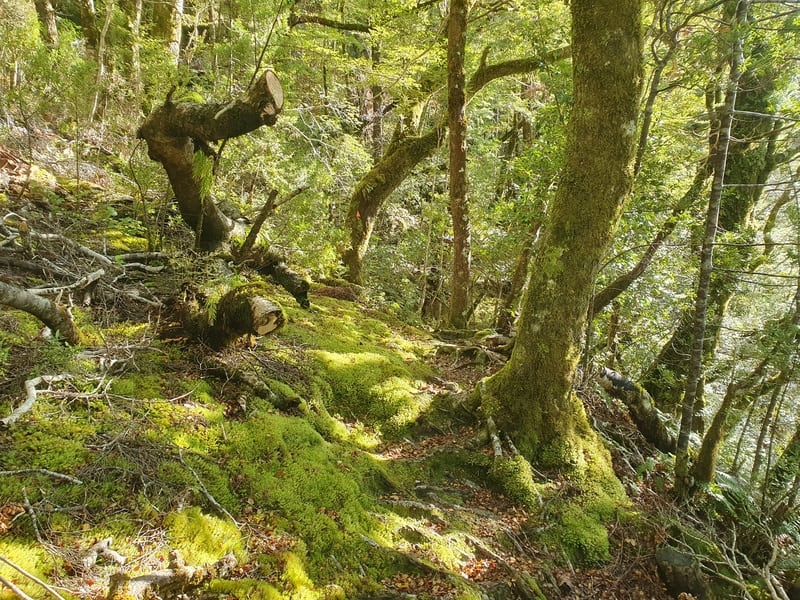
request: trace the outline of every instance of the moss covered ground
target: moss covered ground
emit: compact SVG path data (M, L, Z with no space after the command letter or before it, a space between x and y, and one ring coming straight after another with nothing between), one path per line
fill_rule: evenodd
M285 309L286 325L274 334L215 352L171 328L169 310L113 297L73 307L85 344L72 348L41 336L41 324L28 314L0 306L0 417L8 414L25 399L24 382L39 375L65 375L62 381L41 384L32 409L0 432L0 556L55 586L65 598L103 598L112 574L120 570L132 577L164 568L175 549L189 565L211 564L230 552L239 563L232 577L213 581L207 591L221 597L265 599L392 598L472 598L563 597L561 575L579 567L605 565L625 544L626 502L620 487L593 489L587 482L613 479L607 461L592 462L592 456L606 456L604 447L587 453L586 482L538 471L520 456L493 457L479 413L469 403L470 388L489 368L483 365L466 367L436 356L437 341L377 303L344 301L311 293L311 310L302 309L283 289L270 284L264 290ZM211 273L204 267L173 258L163 274L148 279L143 287L158 293L180 282L205 278L207 307L231 283L244 283L248 277ZM128 217L116 219L106 210L100 230L110 253L140 251L148 246ZM49 596L41 586L2 563L0 573L36 599ZM123 566L104 556L88 565L85 552L97 541L109 538L114 551L127 558ZM91 245L96 236L89 227L80 243ZM458 379L463 391L455 394L446 379ZM81 190L84 203L97 190Z

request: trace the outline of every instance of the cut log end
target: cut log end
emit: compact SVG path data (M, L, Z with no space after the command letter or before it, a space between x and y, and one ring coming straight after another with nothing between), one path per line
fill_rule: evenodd
M272 98L275 106L276 112L278 112L282 110L284 99L284 94L279 80L276 74L272 70L267 70L262 77L266 89Z
M284 325L284 317L281 307L260 296L257 296L250 299L250 303L253 321L252 333L256 335L265 335L278 329Z

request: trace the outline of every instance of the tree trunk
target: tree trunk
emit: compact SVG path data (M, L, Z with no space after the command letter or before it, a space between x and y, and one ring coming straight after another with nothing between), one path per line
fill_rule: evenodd
M150 158L161 163L166 171L176 197L184 222L196 232L198 249L213 250L227 242L235 225L233 221L224 215L210 198L211 176L210 168L204 172L196 167L215 153L208 144L248 133L264 125L274 125L283 105L283 92L277 77L271 70L266 70L248 91L246 95L227 104L213 103L173 102L170 95L163 105L150 114L137 133L137 137L147 141Z
M46 47L53 49L58 46L58 33L56 21L56 12L50 0L35 0L34 3L39 20L42 37Z
M724 175L725 189L721 191L718 225L719 230L738 235L741 246L726 246L715 249L720 263L725 265L725 271L712 274L708 290L707 315L705 330L704 359L712 355L716 347L720 328L728 303L736 290L740 274L748 269L754 257L754 248L746 244L751 241L748 224L751 211L760 197L766 182L775 166L774 145L769 142L774 135L773 119L769 115L776 74L770 67L763 68L761 58L768 49L760 45L750 55L754 65L742 74L737 97L737 109L749 111L758 115L737 115L733 124ZM679 319L676 329L642 379L642 383L662 410L673 412L680 402L688 367L687 358L691 351L693 319L691 309L687 308ZM720 147L718 142L711 150L709 161L713 161Z
M153 18L154 27L153 30L153 35L166 42L169 52L172 56L175 64L179 63L182 37L182 27L184 4L184 0L166 0L154 3Z
M468 320L471 252L467 173L467 125L465 111L465 79L464 68L468 6L466 0L451 0L448 22L448 117L450 134L449 139L449 207L452 219L453 237L453 269L451 281L451 297L449 311L449 326L459 329L465 328Z
M625 199L631 188L641 74L641 43L640 2L636 0L575 0L571 1L574 96L562 173L546 229L531 264L531 276L518 325L517 342L507 365L481 385L485 409L511 435L523 453L541 464L570 468L586 464L586 459L600 463L608 458L584 457L584 450L597 445L581 403L571 389L592 290L600 262L610 244Z
M349 200L346 222L349 232L349 246L342 254L342 261L347 269L345 277L350 282L363 285L363 263L378 212L386 199L409 174L418 163L428 157L444 138L448 124L444 120L422 136L407 137L391 145L381 160L365 175L361 178ZM568 56L569 48L565 47L547 53L544 57L513 60L493 65L481 64L467 85L466 98L471 98L486 85L495 79L517 74L531 72Z
M530 260L534 245L538 239L542 224L541 218L535 218L532 222L527 233L524 238L518 255L516 259L508 292L503 295L498 311L495 328L498 333L509 334L515 320L516 306L524 288L527 277Z
M724 181L737 94L744 60L743 49L743 35L741 28L745 27L749 5L748 0L739 0L731 28L737 32L731 54L729 79L719 129L719 135L712 162L714 174L705 225L705 229L700 258L700 271L691 328L693 340L688 362L684 396L681 411L680 429L676 448L675 471L675 490L678 496L686 496L691 489L688 449L696 401L702 380L703 359L713 264L714 247L719 220Z
M59 337L61 341L71 344L76 344L80 342L80 334L73 320L67 311L47 299L31 293L26 290L5 283L0 280L0 303L28 313L39 319Z

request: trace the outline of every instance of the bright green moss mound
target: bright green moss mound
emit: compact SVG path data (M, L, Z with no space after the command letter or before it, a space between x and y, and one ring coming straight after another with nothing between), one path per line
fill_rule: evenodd
M171 513L166 522L171 548L179 550L188 564L211 564L229 552L233 553L240 562L245 556L242 534L234 523L202 512L199 507L191 507L178 512Z
M358 573L360 565L377 563L359 534L368 534L376 525L371 513L376 513L375 496L385 490L389 480L381 464L362 451L326 442L306 419L258 411L245 421L230 424L227 436L227 445L220 448L220 459L226 461L225 470L234 475L237 494L243 501L268 515L275 528L293 533L300 538L308 549L307 558L317 574L328 580L341 580L341 565L347 572Z
M330 414L339 414L348 419L353 417L387 434L397 433L412 423L430 404L430 396L420 391L423 383L432 375L432 371L422 360L425 346L398 334L391 317L385 314L373 313L351 303L324 298L314 298L315 313L311 314L292 311L292 324L283 333L302 342L317 368L318 374L330 388L323 399Z

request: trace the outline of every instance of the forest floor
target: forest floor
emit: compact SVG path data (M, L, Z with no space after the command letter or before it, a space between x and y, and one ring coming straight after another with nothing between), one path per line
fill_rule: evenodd
M574 489L558 474L534 472L541 497L534 503L511 502L490 472L494 456L479 413L470 403L470 390L499 364L480 356L479 340L467 344L478 356L448 353L459 344L441 344L427 331L367 299L361 304L333 298L328 286L312 287L311 310L302 309L277 285L272 291L287 315L286 327L272 335L216 354L189 339L175 322L174 298L207 301L237 278L185 250L154 255L145 267L122 264L118 257L149 248L134 199L116 190L115 175L90 164L81 185L53 167L72 158L52 156L49 166L31 168L14 149L0 148L0 281L20 287L65 286L102 266L105 274L88 290L65 287L58 299L69 301L86 341L73 348L42 336L42 324L29 314L0 307L0 416L8 415L25 397L25 384L40 376L64 376L60 381L41 382L30 411L0 430L0 555L72 598L105 598L112 574L120 570L131 579L164 569L171 551L179 550L189 564L208 564L230 552L239 562L231 577L213 583L202 597L280 599L413 598L510 600L516 598L668 599L656 572L653 552L667 537L662 525L670 513L666 467L643 449L647 447L621 407L588 385L581 393L592 422L607 443L631 503L618 521L578 539L579 544L607 544L610 558L591 566L575 564L548 533ZM35 598L53 596L31 577L0 564L0 575ZM191 239L179 226L166 221L160 239ZM113 552L93 557L90 549L105 539ZM0 587L0 598L24 596Z

